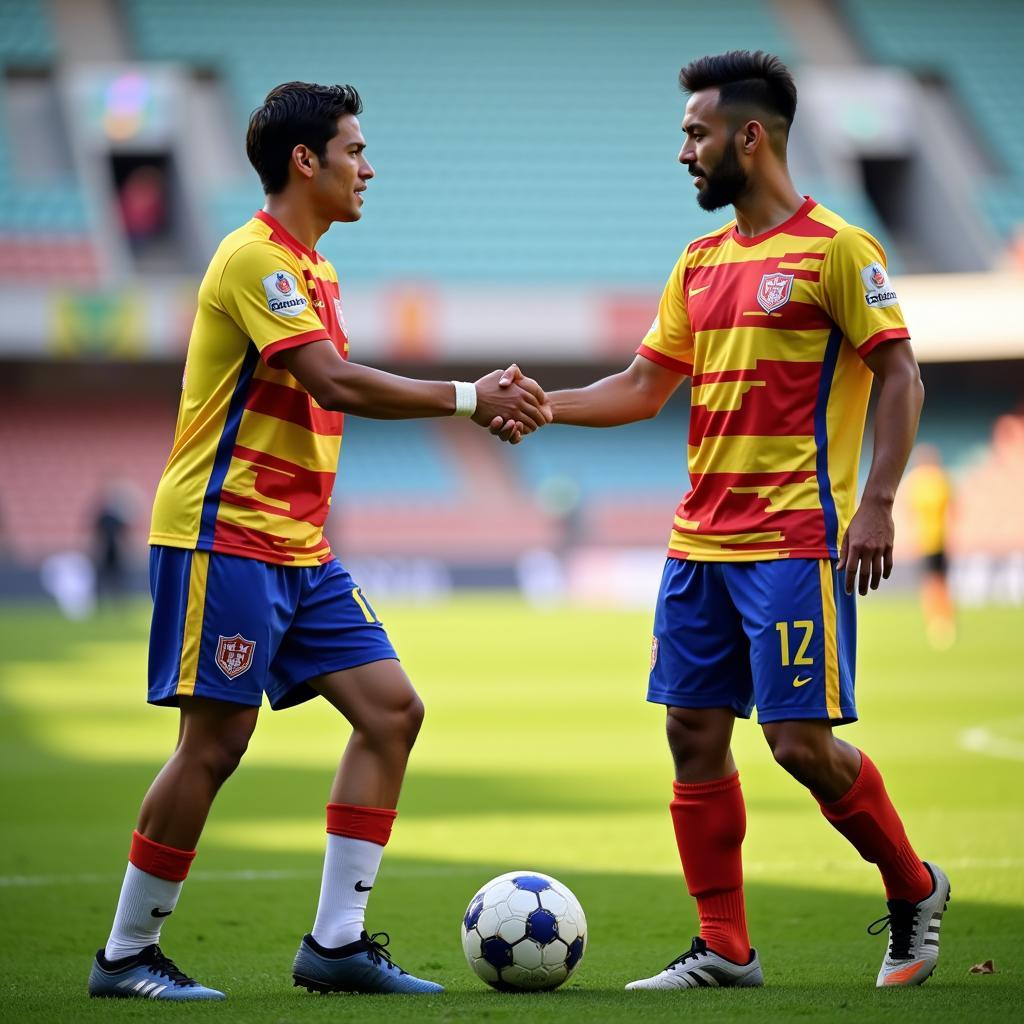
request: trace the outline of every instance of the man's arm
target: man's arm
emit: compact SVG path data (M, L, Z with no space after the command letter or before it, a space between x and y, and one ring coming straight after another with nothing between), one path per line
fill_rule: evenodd
M637 356L624 371L602 379L586 387L554 392L547 396L553 416L552 422L570 425L596 427L612 427L655 417L683 379L683 375L666 368L642 356ZM503 424L496 420L490 424L491 433L497 433L508 428L507 422ZM503 387L510 386L517 378L507 371L502 377Z
M332 344L324 340L280 351L276 363L293 375L322 408L377 419L400 419L451 416L456 411L455 390L451 382L418 380L389 373L342 359ZM536 382L522 375L517 367L494 371L476 381L477 405L471 419L484 427L499 417L516 425L516 434L530 433L548 421L545 394ZM498 379L513 372L519 375L513 384L500 388Z
M859 575L859 593L863 596L891 574L894 531L892 508L898 486L914 443L924 397L924 389L916 359L909 341L895 341L882 344L866 356L865 361L879 383L879 389L875 417L872 463L861 501L844 538L837 569L845 572L845 590L852 594L855 578Z

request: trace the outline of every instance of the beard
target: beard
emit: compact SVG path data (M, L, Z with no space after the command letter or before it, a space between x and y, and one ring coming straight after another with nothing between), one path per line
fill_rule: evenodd
M704 173L705 187L698 191L697 202L703 210L710 212L735 203L746 191L749 183L747 174L740 164L733 148L730 144L725 149L717 166L713 172Z

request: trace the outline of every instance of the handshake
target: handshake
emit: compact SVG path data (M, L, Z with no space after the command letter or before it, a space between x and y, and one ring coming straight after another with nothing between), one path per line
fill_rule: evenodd
M553 411L547 395L536 381L524 375L515 363L504 370L495 370L476 381L476 408L471 417L474 422L489 429L490 433L511 444L518 444L527 435L553 421Z

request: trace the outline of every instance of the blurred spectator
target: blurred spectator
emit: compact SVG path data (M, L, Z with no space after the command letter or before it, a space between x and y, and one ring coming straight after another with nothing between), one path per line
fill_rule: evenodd
M167 183L163 169L155 164L144 164L129 172L117 192L123 226L133 253L137 257L145 255L152 245L166 238L168 227Z
M96 512L93 528L93 558L95 569L95 588L97 600L101 601L122 596L126 592L130 565L128 553L128 540L131 527L137 517L138 497L132 484L122 481L111 483L102 496Z
M922 561L921 598L929 642L937 649L947 649L955 640L956 631L955 612L948 583L947 534L953 492L951 482L943 467L939 450L934 445L922 444L915 451L913 467L907 478L910 505L913 516L918 548Z

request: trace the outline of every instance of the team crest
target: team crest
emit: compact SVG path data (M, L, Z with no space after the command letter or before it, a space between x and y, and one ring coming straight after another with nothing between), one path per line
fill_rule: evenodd
M292 286L287 276L281 272L276 273L275 286L276 290L282 294L288 296L292 291Z
M758 289L757 298L758 303L766 313L770 313L785 305L790 299L794 278L792 274L773 273L763 275Z
M219 636L216 652L216 664L229 679L233 679L249 670L252 664L256 642L245 639L241 634L236 633L233 637Z
M656 665L659 651L659 641L657 636L652 636L650 666L650 670L653 671Z

